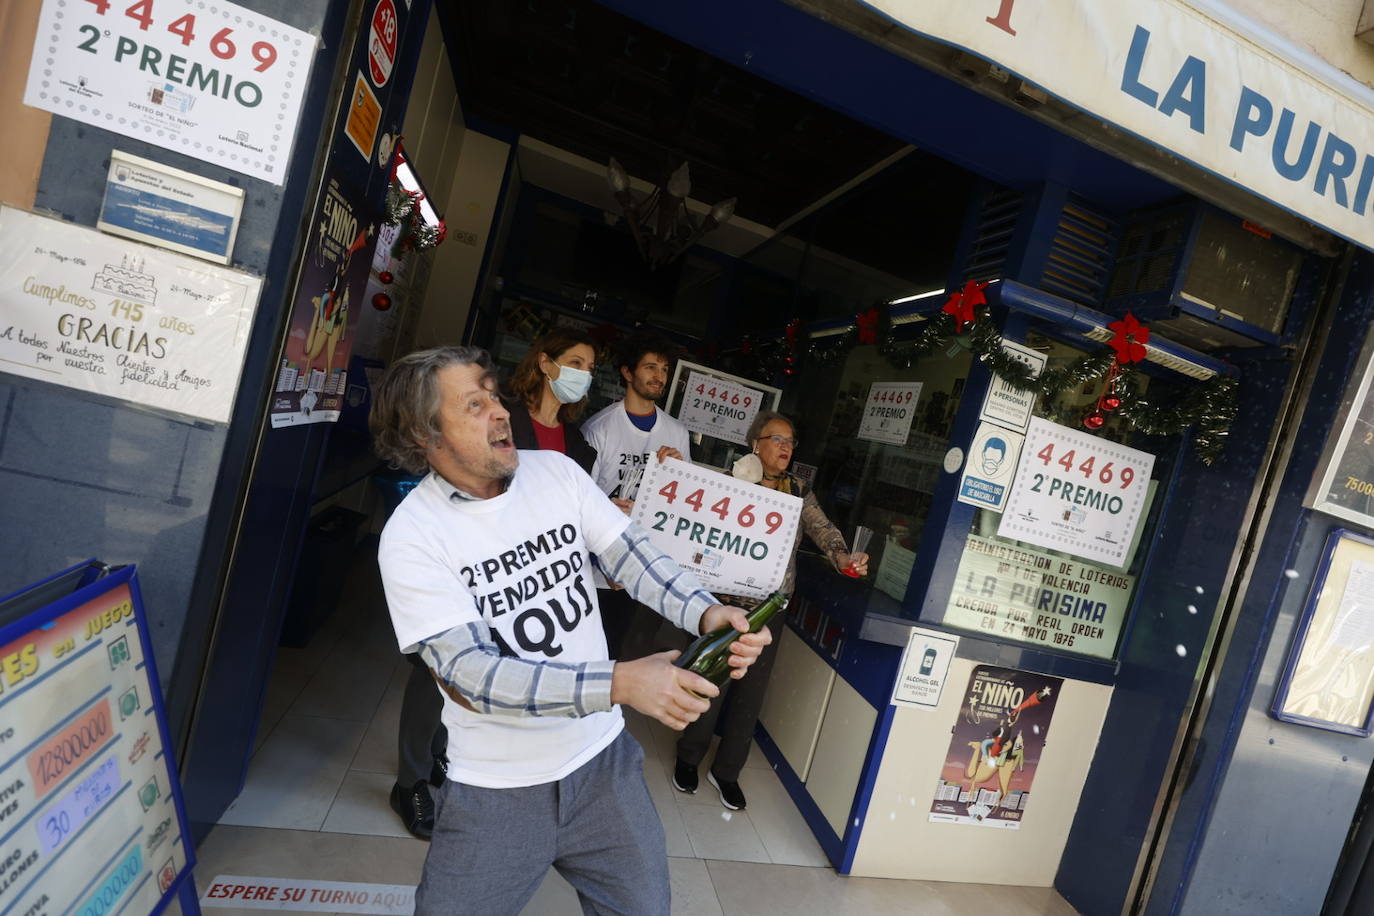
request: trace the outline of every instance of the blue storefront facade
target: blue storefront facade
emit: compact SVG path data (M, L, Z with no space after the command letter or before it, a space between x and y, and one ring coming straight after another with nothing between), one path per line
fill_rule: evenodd
M1195 429L1131 440L1155 455L1153 488L1113 644L1098 654L1058 650L1051 641L969 631L952 608L970 538L994 539L983 510L959 499L959 465L933 473L899 587L884 591L802 569L796 614L759 740L833 864L842 874L1053 886L1082 913L1344 913L1369 846L1359 838L1374 752L1367 737L1273 715L1327 572L1332 534L1374 535L1374 526L1312 507L1372 355L1367 341L1374 316L1374 233L1367 224L1374 179L1374 120L1369 89L1316 76L1217 18L1164 1L1099 12L1081 3L791 3L763 0L672 5L606 0L611 10L833 109L969 173L977 184L965 212L911 212L911 222L946 226L955 252L939 285L950 290L985 279L989 313L1008 342L1078 354L1102 348L1127 309L1151 324L1153 348L1141 374L1181 399L1218 377L1237 380L1237 411L1219 457L1200 449ZM113 148L243 186L249 198L232 263L265 279L231 420L190 424L15 376L1 378L0 469L5 475L6 582L15 587L87 555L140 564L192 821L204 836L240 790L327 451L339 434L330 423L272 428L267 419L309 220L340 142L355 53L377 3L243 4L320 36L287 180L277 186L56 116L31 206L94 226ZM1056 679L1056 728L1040 759L1036 799L1016 830L932 822L931 793L969 674L984 665ZM890 702L912 626L960 638L943 705L923 713ZM938 459L975 441L992 372L964 353L959 383L929 441ZM405 3L383 123L399 133L430 8ZM776 378L790 413L833 401L851 380L806 367ZM934 318L944 296L892 307L907 329ZM813 341L839 339L853 322L843 317L806 323ZM822 435L808 459L826 475L837 454ZM454 18L438 3L432 27L452 28ZM472 322L473 342L491 346L482 322ZM851 522L871 517L854 495ZM1143 265L1127 288L1123 264ZM501 306L474 300L473 315Z

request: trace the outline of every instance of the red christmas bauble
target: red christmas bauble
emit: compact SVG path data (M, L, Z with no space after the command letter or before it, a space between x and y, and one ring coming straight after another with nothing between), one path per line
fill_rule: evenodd
M382 271L378 273L378 278L381 283L388 285L393 282L394 276L392 272L388 271Z
M392 305L392 299L388 294L379 292L374 295L371 300L374 308L380 311L387 311Z
M1105 416L1099 411L1095 411L1085 416L1083 420L1083 425L1090 430L1095 430L1101 428L1105 422Z
M1099 404L1100 410L1107 412L1113 411L1117 409L1121 406L1120 398L1110 395L1103 398Z

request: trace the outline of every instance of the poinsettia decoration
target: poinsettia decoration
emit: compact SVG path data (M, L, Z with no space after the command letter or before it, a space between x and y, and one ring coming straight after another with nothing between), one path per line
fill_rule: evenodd
M1116 353L1116 358L1119 363L1124 364L1139 362L1147 357L1147 349L1145 345L1149 339L1149 328L1142 324L1128 311L1121 320L1108 323L1107 328L1115 333L1109 345Z
M875 345L878 341L878 328L880 320L880 311L876 306L864 312L857 313L855 317L857 332L857 342L862 345Z
M942 312L953 317L956 324L956 333L962 333L965 324L972 324L976 319L976 308L987 303L984 291L989 281L974 281L970 280L959 290L953 293L942 307Z

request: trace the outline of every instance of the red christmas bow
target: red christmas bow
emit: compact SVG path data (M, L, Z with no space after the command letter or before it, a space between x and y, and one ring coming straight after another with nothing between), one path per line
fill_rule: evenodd
M961 290L951 293L949 298L942 308L942 312L953 316L956 321L956 333L962 333L965 324L972 324L975 320L975 310L977 306L986 304L987 300L983 292L989 281L976 282L969 280Z
M1131 312L1127 312L1123 319L1110 323L1106 326L1116 334L1109 344L1116 353L1117 361L1122 364L1138 362L1146 358L1147 352L1145 345L1149 338L1149 328L1136 320Z
M879 310L874 307L867 311L856 314L855 318L856 322L858 343L864 345L876 344L878 340L878 332Z

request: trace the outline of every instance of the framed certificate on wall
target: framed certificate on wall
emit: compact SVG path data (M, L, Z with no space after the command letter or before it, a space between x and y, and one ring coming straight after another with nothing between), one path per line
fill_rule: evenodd
M1271 711L1275 719L1365 737L1373 733L1374 693L1374 539L1342 528L1331 532L1299 621Z
M1358 364L1362 368L1349 382L1342 400L1341 414L1328 439L1320 464L1304 503L1308 507L1367 528L1374 528L1374 400L1371 396L1371 387L1374 382L1374 334L1366 342Z

